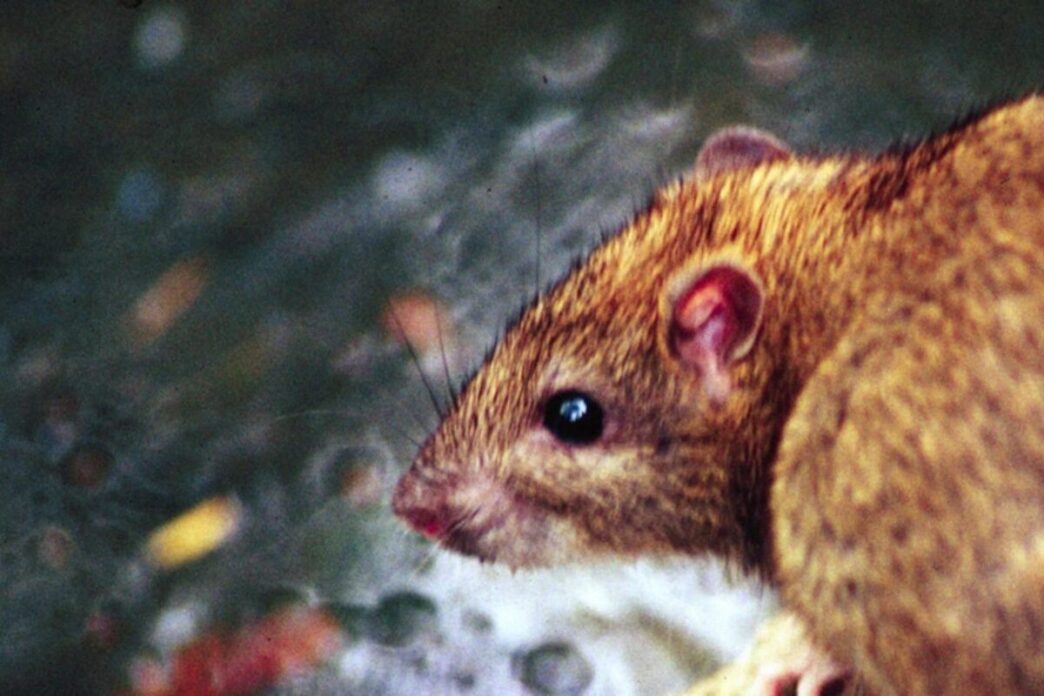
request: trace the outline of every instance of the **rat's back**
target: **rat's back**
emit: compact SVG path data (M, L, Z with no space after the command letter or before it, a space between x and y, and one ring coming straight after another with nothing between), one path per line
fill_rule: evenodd
M1044 467L1044 99L1031 96L939 141L932 168L873 220L888 241L874 260L894 281L867 284L862 305L833 350L808 381L785 428L771 496L775 557L784 602L808 620L818 644L828 646L865 676L874 694L1044 693Z

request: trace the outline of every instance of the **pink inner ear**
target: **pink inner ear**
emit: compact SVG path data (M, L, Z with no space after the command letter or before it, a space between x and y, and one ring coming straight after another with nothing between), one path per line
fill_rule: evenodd
M717 401L725 398L731 387L727 371L729 364L742 356L748 349L758 326L762 301L760 288L749 275L738 269L727 266L719 266L704 272L676 302L671 333L672 348L683 363L693 368L699 373L708 394Z
M691 355L693 360L700 360L707 354L723 355L735 335L736 323L729 306L718 285L712 283L696 285L688 296L680 300L676 314L678 334L677 347L681 355Z

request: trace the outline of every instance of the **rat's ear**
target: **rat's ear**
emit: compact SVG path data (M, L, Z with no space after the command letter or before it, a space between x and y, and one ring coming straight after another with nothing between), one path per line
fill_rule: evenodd
M744 357L752 348L761 320L764 296L760 282L748 271L731 265L717 264L703 270L677 290L670 308L671 315L668 339L671 352L682 364L698 373L708 396L717 403L723 401L731 389L728 369L732 363Z
M793 153L784 143L769 133L755 128L743 126L735 126L718 131L710 136L704 144L697 157L695 173L698 178L706 178L723 172L790 157Z

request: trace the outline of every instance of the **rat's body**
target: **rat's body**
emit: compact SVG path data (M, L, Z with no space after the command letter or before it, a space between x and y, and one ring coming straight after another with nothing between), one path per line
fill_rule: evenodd
M515 565L544 564L603 553L718 553L759 574L779 588L784 604L806 622L816 643L863 675L872 694L1044 693L1044 168L1044 97L1031 97L994 110L922 145L876 157L802 158L757 132L731 133L704 147L694 178L661 190L650 207L526 311L464 390L397 490L395 508L417 528L459 551Z

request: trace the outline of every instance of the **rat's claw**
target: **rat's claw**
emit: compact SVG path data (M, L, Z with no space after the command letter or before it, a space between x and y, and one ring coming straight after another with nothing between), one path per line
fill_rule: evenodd
M852 670L829 655L812 642L802 622L792 614L785 612L767 622L760 630L751 658L760 663L750 692L759 696L840 696L849 692L847 688L852 682Z
M841 696L849 682L852 671L844 667L825 654L810 649L788 657L793 658L785 662L777 661L764 664L759 670L751 693L762 696Z

